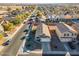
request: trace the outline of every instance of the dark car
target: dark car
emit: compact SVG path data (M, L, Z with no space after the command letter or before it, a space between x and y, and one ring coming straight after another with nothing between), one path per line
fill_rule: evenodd
M33 17L37 17L34 15L30 16Z
M24 25L26 22L23 22Z
M32 24L32 21L29 21L28 24Z
M25 36L24 36L20 39L23 40L25 39Z
M25 28L24 32L28 32L27 28L26 30Z
M7 37L9 35L6 33L4 33L4 36Z
M75 49L75 47L72 42L70 42L68 43L71 49Z
M9 44L9 39L8 41L2 44L4 46L10 45Z
M79 45L79 41L77 44Z

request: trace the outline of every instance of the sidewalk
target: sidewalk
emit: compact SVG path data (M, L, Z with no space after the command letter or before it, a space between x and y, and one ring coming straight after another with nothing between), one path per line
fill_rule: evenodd
M1 50L5 47L4 46L0 46L0 51L3 51Z

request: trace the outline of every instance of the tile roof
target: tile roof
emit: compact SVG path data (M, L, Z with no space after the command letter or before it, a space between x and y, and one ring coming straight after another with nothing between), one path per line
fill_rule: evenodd
M77 33L77 31L76 31L71 27L68 25L64 23L57 23L56 25L60 31L61 33L66 32L72 32Z
M77 27L79 31L79 23L75 23L75 24Z
M69 31L69 30L65 25L61 23L57 23L56 25L57 27L60 31L60 32L64 33L63 32Z
M76 23L71 26L76 30L79 31L79 23Z
M51 37L49 30L47 25L43 23L42 23L38 25L36 33L36 37L43 36L43 35L47 37Z

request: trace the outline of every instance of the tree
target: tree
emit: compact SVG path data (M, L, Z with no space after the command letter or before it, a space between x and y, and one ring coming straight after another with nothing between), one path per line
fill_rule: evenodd
M29 15L29 13L22 13L24 14L20 14L16 16L16 19L23 20L25 20Z
M21 20L17 19L10 21L10 22L14 24L12 25L17 25L21 23Z
M14 27L13 23L5 23L4 25L3 23L4 31L9 31L13 29Z
M38 17L42 17L42 13L39 11L38 11L36 16Z
M1 34L0 35L0 39L3 39L4 36Z

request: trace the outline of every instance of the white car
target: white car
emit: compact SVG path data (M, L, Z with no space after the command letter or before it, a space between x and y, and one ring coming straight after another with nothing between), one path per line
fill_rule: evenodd
M27 34L26 33L25 38L28 38L29 34Z
M25 52L29 53L32 51L28 50Z

